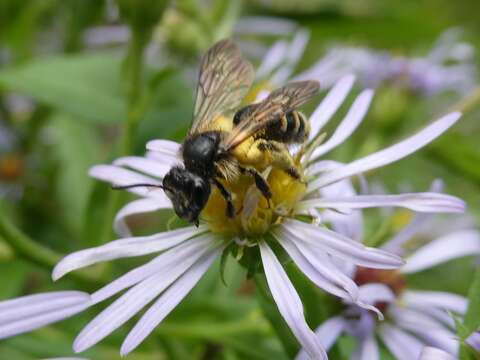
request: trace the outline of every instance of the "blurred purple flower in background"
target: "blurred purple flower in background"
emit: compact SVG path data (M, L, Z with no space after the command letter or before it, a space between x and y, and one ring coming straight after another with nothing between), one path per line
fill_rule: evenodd
M357 346L351 358L356 359L374 360L380 358L377 337L381 339L391 353L399 360L418 359L425 345L439 349L425 349L420 359L443 359L435 356L441 351L447 352L445 359L456 359L459 344L455 329L455 316L463 316L467 308L467 299L459 295L446 292L417 290L409 288L408 275L426 270L451 260L466 256L478 256L480 252L480 232L471 228L459 228L452 221L452 229L437 238L432 239L406 257L406 264L398 270L381 270L344 266L345 273L352 278L359 287L360 298L364 303L373 305L384 312L385 322L379 322L374 314L355 305L350 305L339 315L331 318L317 328L316 333L323 345L329 349L342 333L354 337L357 341ZM420 234L430 234L438 230L431 214L417 214L408 225L381 248L403 256L408 245ZM355 221L349 215L344 215L345 221ZM432 188L439 191L439 185L435 184ZM304 353L300 353L298 359L305 358ZM471 335L472 343L475 343L475 335ZM449 226L444 222L443 229Z

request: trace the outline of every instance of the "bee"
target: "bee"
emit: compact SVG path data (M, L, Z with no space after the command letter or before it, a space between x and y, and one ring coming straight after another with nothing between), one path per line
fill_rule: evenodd
M210 48L203 57L201 62L192 123L180 150L184 166L173 166L163 179L162 185L137 184L120 187L151 186L162 188L170 199L178 216L198 226L200 214L208 201L212 186L217 187L226 202L226 215L234 218L235 210L230 192L226 189L220 180L234 181L243 175L253 177L257 187L268 200L272 195L268 184L259 171L269 166L280 168L293 177L299 178L294 161L287 148L288 144L304 142L308 136L309 124L304 115L295 110L319 92L319 83L315 81L293 82L273 91L262 101L248 105L238 110L254 79L253 66L241 56L240 51L231 40L222 40Z

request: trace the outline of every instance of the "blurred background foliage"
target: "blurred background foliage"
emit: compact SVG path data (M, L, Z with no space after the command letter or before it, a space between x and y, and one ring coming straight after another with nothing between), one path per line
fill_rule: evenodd
M260 50L270 45L279 37L252 32L241 36L233 31L238 19L247 16L269 16L289 19L310 32L310 40L296 70L306 69L320 59L329 47L338 43L367 47L405 56L424 56L442 32L450 27L462 27L464 41L470 42L478 52L480 44L480 3L475 0L450 1L312 0L179 1L157 0L1 0L0 7L0 299L60 288L91 291L140 260L125 261L79 273L53 285L49 276L50 269L63 254L114 239L110 224L115 211L128 197L88 178L90 165L109 161L122 154L143 154L146 141L156 138L182 139L190 122L196 68L200 54L216 40L231 36L240 41L253 41ZM276 322L275 310L267 296L256 298L254 284L234 261L228 260L225 272L225 286L220 280L218 267L214 267L191 294L140 348L128 357L132 359L279 359L292 357L297 345L279 341L286 325ZM391 190L426 190L434 178L444 178L447 191L465 199L475 220L479 217L480 186L479 109L474 103L458 125L428 148L398 163L369 175L372 182L380 181ZM405 136L458 104L461 95L449 92L428 97L398 87L386 85L379 87L367 119L349 141L331 156L340 160L357 158ZM72 355L71 342L95 309L60 324L1 342L0 359L30 359ZM443 289L466 295L473 278L473 259L464 259L421 273L410 280L414 286L425 289ZM338 309L338 304L311 286L290 263L288 271L302 296L309 321L314 327ZM126 327L84 355L94 359L115 359ZM368 214L367 235L388 237L399 226L376 211ZM173 214L163 213L134 219L130 222L137 234L163 229ZM347 338L332 351L332 358L345 359L351 346ZM258 52L251 51L251 61L259 65ZM347 111L346 107L336 117L336 121Z

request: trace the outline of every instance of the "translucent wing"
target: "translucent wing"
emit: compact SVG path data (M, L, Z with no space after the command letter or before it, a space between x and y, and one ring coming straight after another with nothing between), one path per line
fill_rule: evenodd
M192 124L188 134L201 132L208 129L209 123L216 119L219 115L232 112L238 107L250 88L254 78L254 72L253 67L249 62L242 58L240 51L234 43L230 40L222 40L211 47L203 57L201 63Z
M231 150L249 137L260 131L283 115L297 108L306 102L319 91L319 83L316 81L302 81L300 82L292 82L281 88L275 90L265 99L259 103L248 106L245 111L242 111L241 119L237 119L237 124L233 129L224 142L224 146L226 150Z

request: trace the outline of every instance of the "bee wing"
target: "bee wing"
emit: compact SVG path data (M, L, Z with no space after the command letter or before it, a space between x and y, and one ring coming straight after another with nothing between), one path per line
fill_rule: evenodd
M274 91L265 99L261 102L252 106L252 110L246 115L246 119L242 119L240 123L232 130L224 141L224 146L227 151L233 149L249 137L260 131L277 119L287 113L297 108L305 103L312 97L318 93L320 84L316 81L301 81L290 83Z
M242 57L238 48L232 41L227 39L218 42L208 50L206 54L202 58L199 75L192 123L189 132L190 135L204 131L208 129L208 124L217 118L221 114L232 112L238 107L250 88L254 78L254 73L253 66L246 60Z

